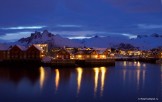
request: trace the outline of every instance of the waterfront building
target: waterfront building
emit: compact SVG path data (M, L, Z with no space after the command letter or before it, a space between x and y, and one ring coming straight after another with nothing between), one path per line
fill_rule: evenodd
M5 60L9 58L9 50L8 52L9 46L5 45L0 45L0 61L1 61Z
M62 48L57 52L56 53L56 59L70 59L70 54L66 49Z
M45 50L44 50L39 46L35 44L33 45L32 45L26 50L26 54L25 58L29 60L37 60L42 59L45 55L46 54Z
M11 60L15 60L26 59L26 58L25 55L26 57L26 52L25 52L27 48L23 46L18 45L14 45L14 46L10 48L9 53L10 58Z
M33 44L37 46L39 46L42 50L43 48L44 53L46 53L47 55L48 51L48 44Z
M157 58L162 59L162 51L158 51L157 54Z
M99 59L100 55L99 57L98 51L94 50L82 50L78 51L77 53L75 53L74 57L75 55L75 59Z
M84 50L80 50L78 51L74 54L74 58L77 59L85 59L85 54ZM88 56L87 55L87 57L88 57Z

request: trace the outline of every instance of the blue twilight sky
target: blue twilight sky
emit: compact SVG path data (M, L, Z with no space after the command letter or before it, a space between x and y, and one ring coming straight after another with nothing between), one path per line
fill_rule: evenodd
M64 37L73 38L87 38L91 37L95 35L103 36L116 35L122 35L130 37L134 37L134 35L139 34L148 34L157 33L162 34L162 0L1 0L0 3L1 4L0 9L0 40L3 41L5 40L9 41L13 41L20 38L29 36L31 32L37 31L41 31L46 29L55 34L59 34Z

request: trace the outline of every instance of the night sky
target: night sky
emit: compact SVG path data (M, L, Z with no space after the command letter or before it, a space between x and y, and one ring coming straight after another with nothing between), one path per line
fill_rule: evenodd
M13 41L20 38L29 36L31 32L38 31L42 31L46 29L55 34L59 34L64 37L73 38L87 38L91 37L95 35L103 36L116 35L122 35L134 37L134 35L141 34L148 34L157 33L162 34L162 0L1 0L0 3L0 41Z

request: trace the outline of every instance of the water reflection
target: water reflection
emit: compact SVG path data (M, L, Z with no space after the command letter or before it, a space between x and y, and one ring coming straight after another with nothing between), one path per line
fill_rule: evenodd
M101 92L100 93L102 94L100 94L102 97L104 88L105 83L105 79L106 69L105 67L102 67L100 68L101 72Z
M140 87L141 84L143 88L145 84L146 70L146 63L142 63L138 61L128 62L130 61L123 61L122 64L123 65L122 69L123 67L122 72L123 80L122 78L123 82L123 84L126 85L125 82L128 80L125 78L128 78L129 82L133 82L131 81L135 80L137 89L141 88Z
M123 61L122 65L124 65L122 66L126 68L128 66L136 66L138 68L142 67L146 67L146 64L144 63L142 63L138 61L132 61L134 62L127 61Z
M45 69L42 67L40 67L40 88L42 89L44 84L45 78Z
M33 102L34 99L38 101L52 101L65 102L67 99L71 102L84 102L88 101L99 102L108 102L106 101L114 102L118 102L119 99L123 102L134 100L138 97L155 97L159 98L159 94L162 95L162 89L158 89L162 87L162 67L155 64L142 63L138 62L130 62L124 61L126 62L116 62L116 66L110 67L109 68L105 67L85 68L63 68L55 69L43 67L37 68L34 70L14 69L8 68L10 69L4 68L5 69L0 68L0 102L4 95L6 97L9 99L14 99L8 101L14 101L18 97L23 98L24 96L28 97L30 102ZM6 88L10 88L7 91ZM41 92L39 91L41 87ZM115 99L114 97L119 97ZM24 101L25 98L21 100ZM56 93L57 90L57 95Z
M94 81L94 96L96 96L97 89L98 83L99 72L99 68L93 68L95 74Z
M142 70L142 74L143 74L142 78L143 82L143 88L145 84L146 71L147 70Z
M56 73L55 78L55 80L56 92L58 89L60 77L60 74L59 69L55 69L55 75Z
M80 90L82 77L83 69L79 67L80 68L75 69L77 70L77 93L78 95Z
M141 63L138 61L136 66L139 67L141 67Z
M140 72L142 72L138 69L136 72L137 80L137 88L139 88L140 78Z
M123 63L124 68L125 67L127 66L127 62L125 60Z
M39 81L39 73L40 75L38 68L32 68L34 69L26 68L19 68L11 67L13 68L3 67L5 68L0 68L0 81L5 81L3 80L8 81L9 81L17 85L24 79L22 78L25 78L29 80L29 82L33 84L34 85L37 81L38 79Z
M123 79L124 83L126 79L126 74L127 70L125 68L123 71Z
M97 91L98 87L99 77L100 77L101 84L100 91L100 96L104 95L103 94L105 82L106 68L107 67L103 67L97 68L98 67L94 68L93 67L94 73L94 96L96 96ZM99 76L99 75L101 71L101 76Z

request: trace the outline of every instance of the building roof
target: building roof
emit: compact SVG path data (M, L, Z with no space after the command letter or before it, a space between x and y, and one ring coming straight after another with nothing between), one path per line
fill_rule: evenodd
M90 54L94 52L95 51L97 50L80 50L74 54Z
M95 50L103 51L107 50L107 48L92 48Z
M71 53L67 51L67 50L63 48L61 49L56 53L60 53L64 52L69 54Z
M35 44L33 44L34 47L40 51L43 51L43 49L39 46Z
M14 45L16 46L23 51L27 50L27 48L23 46L19 45Z

